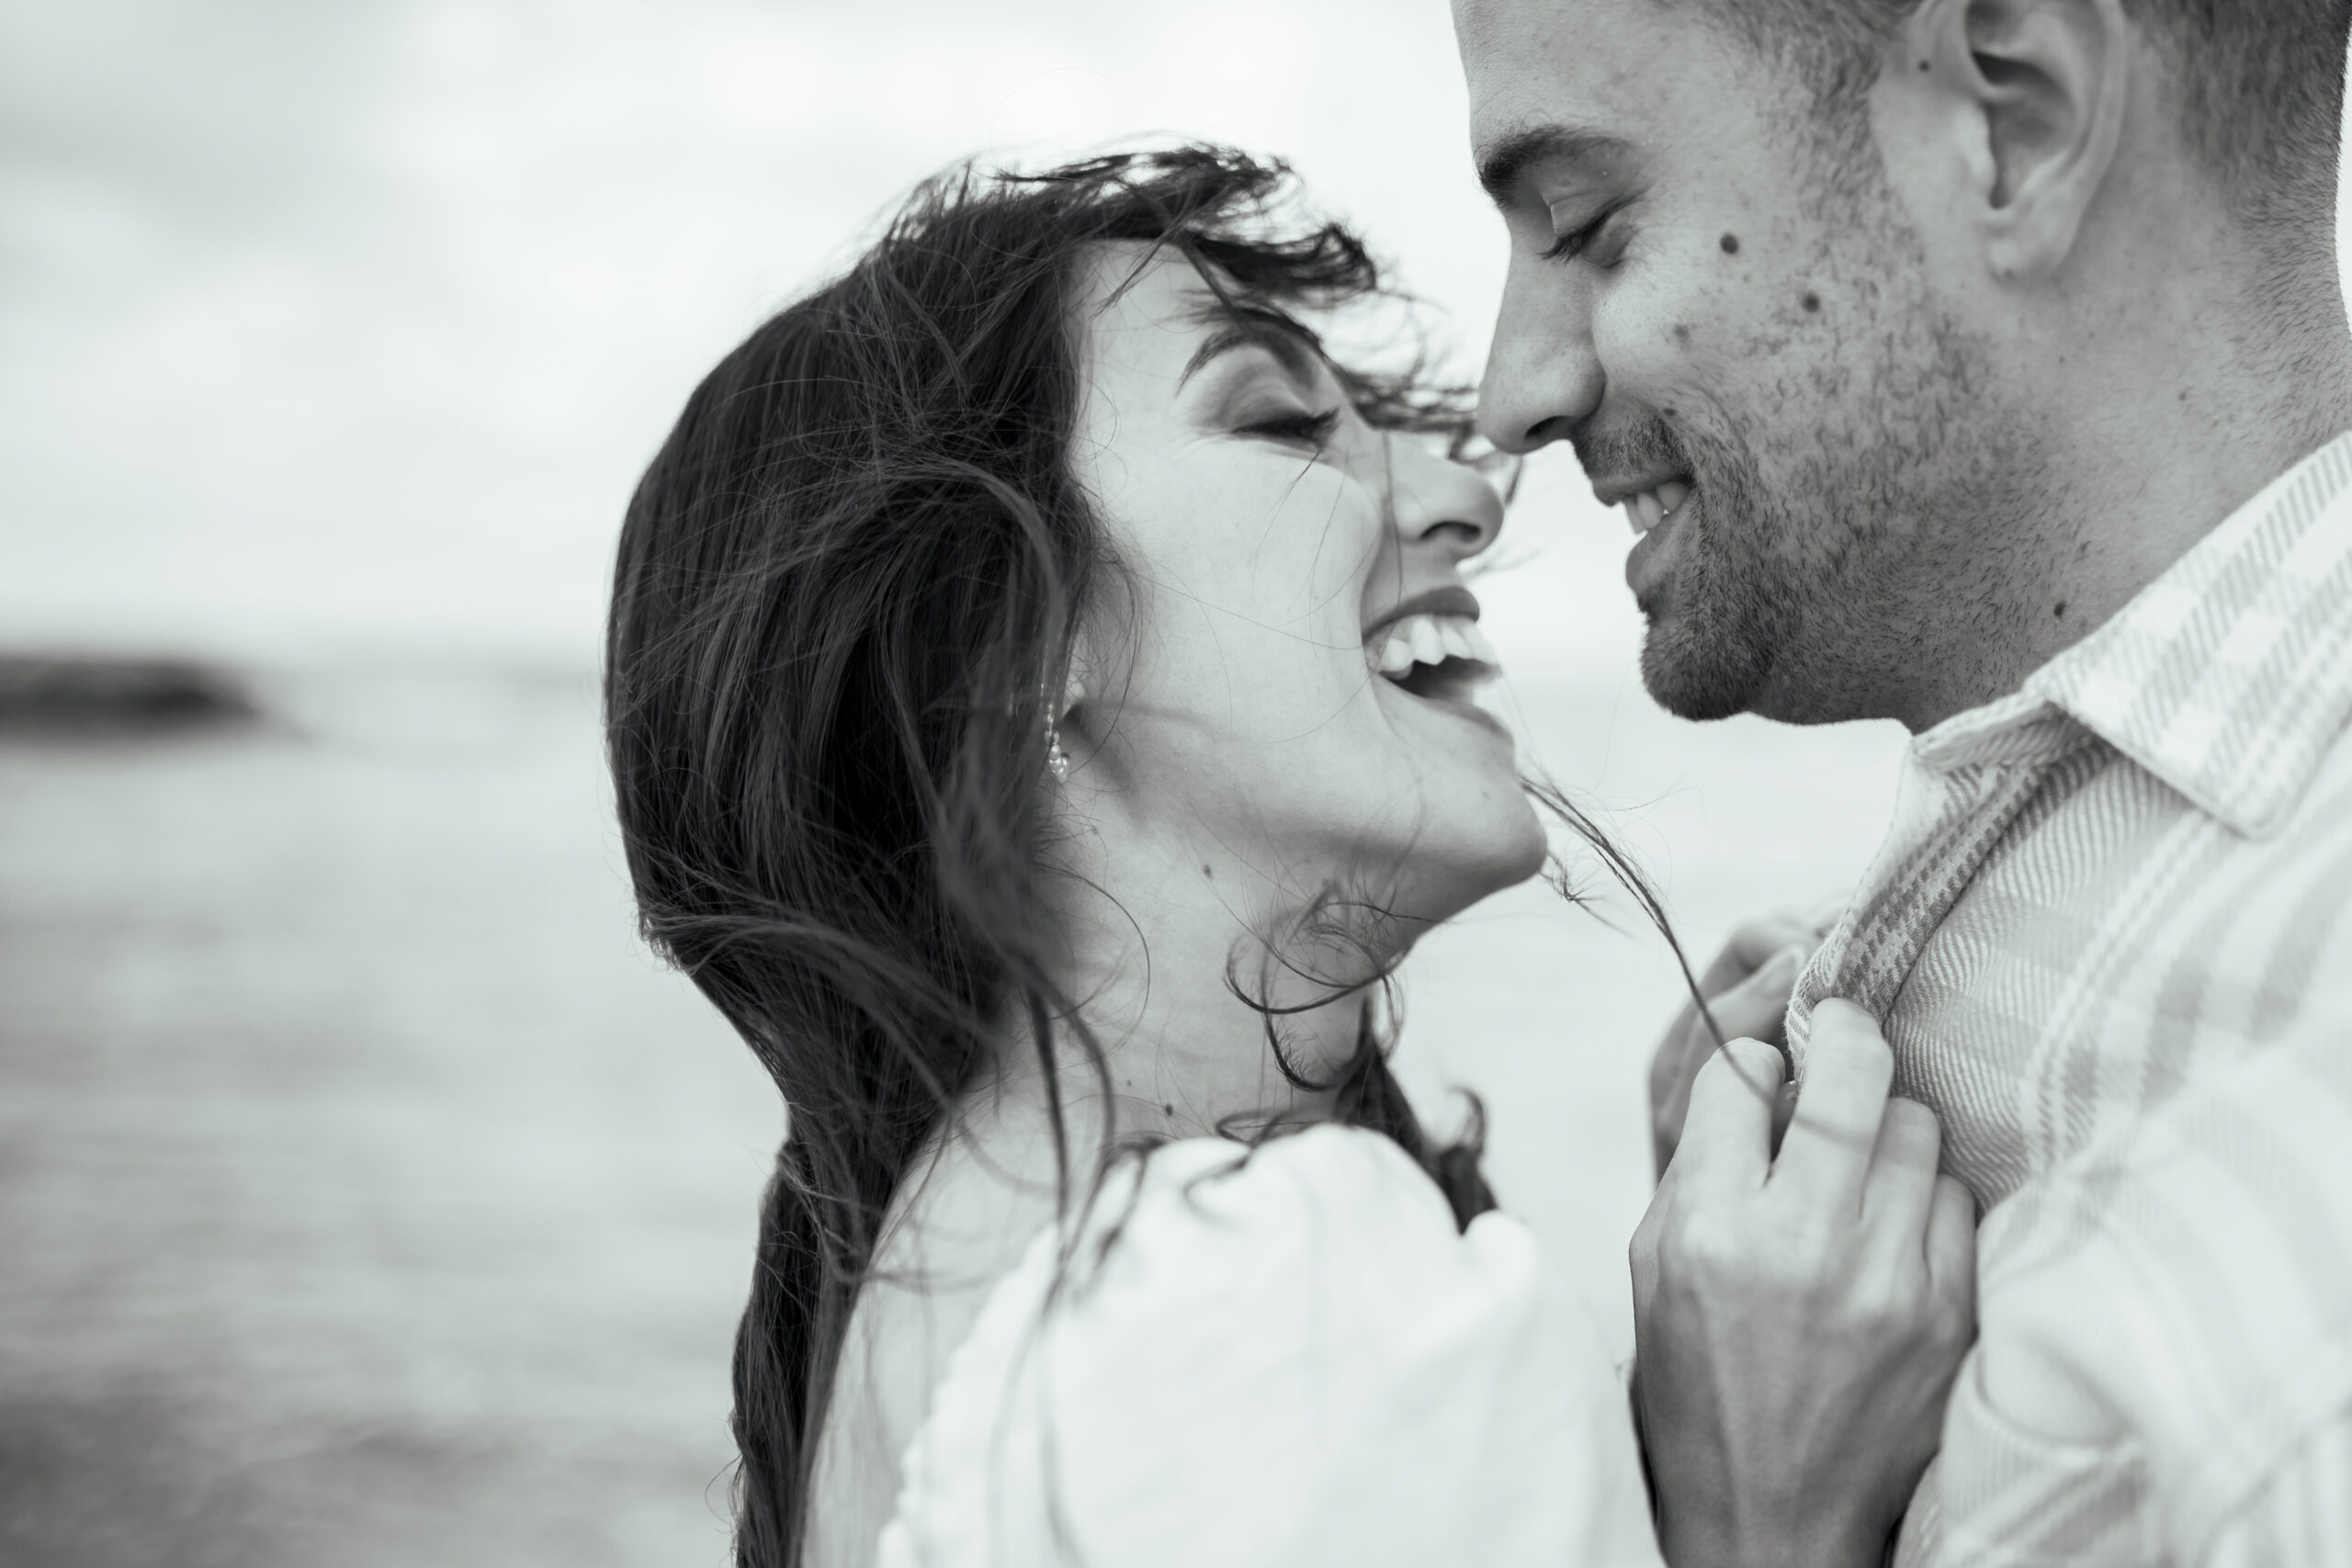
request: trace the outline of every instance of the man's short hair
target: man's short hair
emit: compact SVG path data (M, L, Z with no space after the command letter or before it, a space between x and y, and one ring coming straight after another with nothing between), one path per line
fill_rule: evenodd
M2146 29L2170 60L2186 141L2212 175L2240 220L2265 227L2304 228L2334 213L2347 37L2352 28L2352 0L2121 0L2127 16ZM1826 104L1858 105L1876 78L1876 64L1890 31L1916 9L1919 0L1700 0L1706 9L1756 46L1801 72Z

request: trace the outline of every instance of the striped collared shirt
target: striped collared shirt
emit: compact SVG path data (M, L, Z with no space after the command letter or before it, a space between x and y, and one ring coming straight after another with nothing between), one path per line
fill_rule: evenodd
M1879 1010L1896 1057L1896 1091L1924 1100L1944 1120L1946 1166L1980 1197L1980 1338L1955 1388L1941 1455L1915 1498L1897 1556L1905 1568L1988 1564L2352 1565L2352 434L2310 457L2233 514L2107 623L1997 703L1957 716L1915 739L1894 829L1853 908L1801 980L1790 1028L1800 1064L1813 1002L1847 994Z

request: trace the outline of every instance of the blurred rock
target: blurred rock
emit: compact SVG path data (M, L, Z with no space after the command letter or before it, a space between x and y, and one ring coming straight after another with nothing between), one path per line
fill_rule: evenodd
M244 682L232 672L187 660L0 654L0 734L74 735L143 735L249 723L259 717L259 709Z

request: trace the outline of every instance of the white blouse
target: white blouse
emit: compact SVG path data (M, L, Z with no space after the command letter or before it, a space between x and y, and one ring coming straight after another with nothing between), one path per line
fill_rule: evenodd
M1280 1565L1658 1568L1624 1389L1585 1304L1554 1284L1521 1224L1490 1212L1460 1233L1440 1190L1390 1139L1359 1130L1326 1126L1245 1152L1215 1138L1170 1144L1110 1182L1076 1235L1066 1278L1055 1291L1063 1229L1045 1231L993 1293L951 1363L903 1460L903 1488L878 1545L880 1568L982 1568L1067 1562L1114 1568Z

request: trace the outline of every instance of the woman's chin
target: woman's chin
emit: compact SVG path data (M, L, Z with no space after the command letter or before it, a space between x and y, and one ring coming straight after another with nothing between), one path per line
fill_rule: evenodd
M1540 818L1531 804L1522 816L1521 831L1516 835L1510 854L1507 858L1506 874L1498 884L1495 892L1524 882L1541 873L1550 858L1550 841Z
M1550 846L1543 818L1526 794L1515 767L1501 770L1481 791L1476 830L1464 837L1476 846L1466 859L1476 866L1484 885L1478 899L1529 879L1540 872L1549 857Z
M1487 898L1530 879L1543 869L1550 852L1541 820L1521 796L1522 809L1514 814L1498 814L1494 821L1444 841L1426 840L1406 864L1410 895L1403 901L1416 925L1433 928Z
M1498 830L1491 856L1484 862L1484 886L1469 902L1474 903L1531 879L1542 870L1549 856L1549 843L1540 819L1531 806L1524 809L1509 830Z

